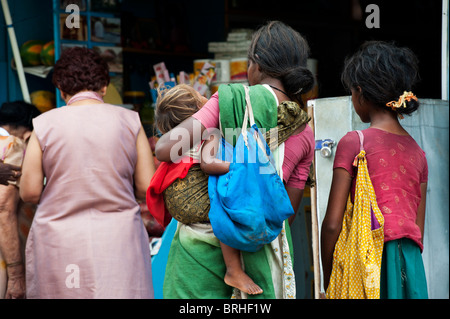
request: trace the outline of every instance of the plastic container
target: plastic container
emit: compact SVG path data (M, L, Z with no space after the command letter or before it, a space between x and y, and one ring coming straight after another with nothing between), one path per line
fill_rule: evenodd
M230 60L224 59L219 59L217 60L212 60L211 62L215 67L215 74L212 80L214 82L229 82L230 80Z
M233 81L238 81L247 80L247 72L248 60L245 56L241 58L234 58L230 60L230 80Z
M194 75L196 78L200 73L205 63L211 63L211 60L207 59L197 59L193 61L193 65Z

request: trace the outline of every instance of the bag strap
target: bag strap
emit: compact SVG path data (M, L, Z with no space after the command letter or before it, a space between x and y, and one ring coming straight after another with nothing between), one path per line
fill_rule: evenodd
M364 137L363 133L359 130L356 130L357 133L359 137L360 143L360 151L363 151L364 149L363 143L364 141Z
M366 153L364 149L363 143L364 141L364 137L363 133L359 130L355 130L358 134L360 142L360 153L355 157L353 165L357 167L358 165L358 158L361 156L365 157ZM372 203L371 205L371 229L374 230L379 228L380 226L380 222L378 218L373 209ZM370 179L370 174L369 174L367 166L365 167L368 180L371 185L372 190L373 189L373 185ZM376 202L376 197L374 200L375 204ZM356 184L357 182L358 184L358 178L357 180ZM379 212L379 208L377 206L378 210ZM359 171L359 166L358 169Z
M247 133L248 133L247 129L248 121L250 121L250 125L252 128L255 124L255 121L253 112L250 98L249 91L250 90L248 86L244 85L246 105L242 127L241 133L243 137L245 145L248 149L248 140ZM259 147L264 153L270 162L270 156L271 152L269 147L266 143L262 141L258 132L255 132L254 137Z
M247 141L247 128L248 122L250 119L250 126L253 126L255 123L254 116L251 104L251 102L249 94L249 87L244 85L245 95L246 104L245 109L244 117L242 126L241 133L243 136L245 144L248 146Z
M358 159L362 151L363 152L364 150L364 155L362 156L365 156L365 152L363 144L364 140L364 136L362 132L360 130L356 130L357 133L359 137L360 143L360 151L355 157L353 162L353 166L357 167L358 165Z
M250 90L248 86L244 86L245 93L245 97L246 105L244 116L242 127L243 131L245 129L247 129L247 123L249 119L250 121L250 126L253 126L255 123L254 115L253 112L250 98L249 91Z

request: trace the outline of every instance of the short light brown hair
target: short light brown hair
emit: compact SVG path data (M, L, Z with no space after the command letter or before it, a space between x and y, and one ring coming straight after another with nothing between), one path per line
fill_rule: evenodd
M156 106L155 119L157 128L164 134L198 111L202 107L202 102L196 91L193 87L186 84L178 84L176 86L166 90L159 91Z

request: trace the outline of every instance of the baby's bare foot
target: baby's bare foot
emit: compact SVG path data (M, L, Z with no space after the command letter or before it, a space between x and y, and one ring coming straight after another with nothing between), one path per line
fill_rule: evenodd
M224 278L225 283L230 286L237 288L245 293L254 295L255 294L259 294L263 293L263 290L256 284L254 282L244 271L233 272L227 271Z

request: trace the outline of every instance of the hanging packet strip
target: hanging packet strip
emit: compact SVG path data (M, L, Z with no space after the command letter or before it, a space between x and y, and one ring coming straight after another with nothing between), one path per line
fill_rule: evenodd
M211 208L209 214L210 221L215 235L224 244L243 251L255 252L274 240L281 232L284 221L294 213L291 203L283 183L276 170L275 163L270 150L263 136L255 123L249 96L249 88L245 86L245 94L246 106L241 133L234 147L223 138L216 158L231 162L229 172L223 175L209 175L208 188ZM247 129L249 119L251 127Z
M193 86L195 90L197 90L201 95L205 95L213 78L215 74L215 66L209 63L205 63L202 68L200 72L195 79Z
M166 81L170 81L170 79L168 77L168 71L166 75L166 73L167 69L164 62L159 62L161 63L156 64L153 66L156 77L156 80L159 86L163 86Z

